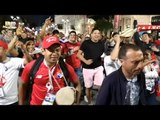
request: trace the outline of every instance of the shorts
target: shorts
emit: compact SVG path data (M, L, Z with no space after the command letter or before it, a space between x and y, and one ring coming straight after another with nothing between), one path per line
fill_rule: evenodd
M91 69L87 69L83 68L83 74L85 86L86 88L90 88L94 85L101 86L102 83L104 79L104 72L103 74L104 69L103 66L99 66L99 67Z

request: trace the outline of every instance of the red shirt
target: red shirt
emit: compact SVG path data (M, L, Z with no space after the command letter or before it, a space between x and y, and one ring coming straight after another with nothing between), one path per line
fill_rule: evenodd
M30 104L33 105L41 105L44 99L48 89L47 89L46 85L49 81L49 71L47 67L44 63L45 62L42 62L39 69L36 74L35 77L33 87L31 98L31 100ZM66 86L65 85L64 79L62 76L60 79L59 74L63 73L62 72L60 69L59 65L57 64L55 67L55 69L53 73L54 78L52 78L52 81L54 89L54 93L55 93L60 89L56 83L54 79L55 78L59 84L61 88ZM33 62L28 63L25 67L22 74L21 79L21 80L25 82L29 82L29 74L32 67L35 61L31 61ZM66 64L67 67L70 74L69 76L69 80L73 83L75 83L78 79L76 73L75 73L73 68L70 65Z
M61 43L61 47L62 47L61 53L62 55L67 53L66 49L65 46L66 48L65 43Z
M66 62L72 66L74 68L80 68L81 66L81 62L79 58L78 59L77 54L78 50L74 52L74 53L69 56L67 56L66 61ZM67 50L64 50L68 52L71 51L76 47L80 47L80 42L75 43L75 44L68 42L64 43L66 44L66 48L65 49Z
M151 58L155 60L157 59L157 58L154 52L151 53Z

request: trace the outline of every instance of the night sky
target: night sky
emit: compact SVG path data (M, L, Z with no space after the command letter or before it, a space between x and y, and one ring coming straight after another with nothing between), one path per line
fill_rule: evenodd
M16 16L19 16L21 20L25 23L25 26L32 28L33 27L37 27L42 26L46 18L49 18L47 17L51 16L51 19L52 17L54 21L54 15L4 15L0 15L0 30L3 29L4 24L5 26L5 21L12 21L14 20L10 17L12 16L16 18Z
M42 25L46 18L48 18L50 16L54 19L54 15L24 15L20 15L20 17L24 18L29 22L32 27L32 25L35 26L33 25L38 26L42 26Z

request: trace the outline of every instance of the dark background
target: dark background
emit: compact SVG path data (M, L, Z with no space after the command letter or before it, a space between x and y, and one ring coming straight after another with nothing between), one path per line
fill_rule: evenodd
M29 15L0 15L0 26L1 28L4 24L5 26L5 21L13 21L10 16L17 17L15 16L19 16L21 21L23 21L25 24L26 25L31 28L34 27L38 26L42 26L43 22L44 24L45 19L49 17L50 16L51 16L51 19L52 17L54 22L54 15L31 15L33 14Z
M53 18L54 18L54 15L22 15L20 16L27 20L29 21L27 22L29 22L31 26L42 26L42 25L46 18L48 18L50 16Z

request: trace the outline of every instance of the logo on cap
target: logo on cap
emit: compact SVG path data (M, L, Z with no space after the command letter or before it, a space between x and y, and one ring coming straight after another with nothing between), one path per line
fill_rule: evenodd
M46 36L48 37L44 38L42 45L43 48L48 48L52 45L58 43L56 44L60 44L59 39L58 37L54 36Z
M47 42L56 41L56 38L54 37L50 37L46 39Z

